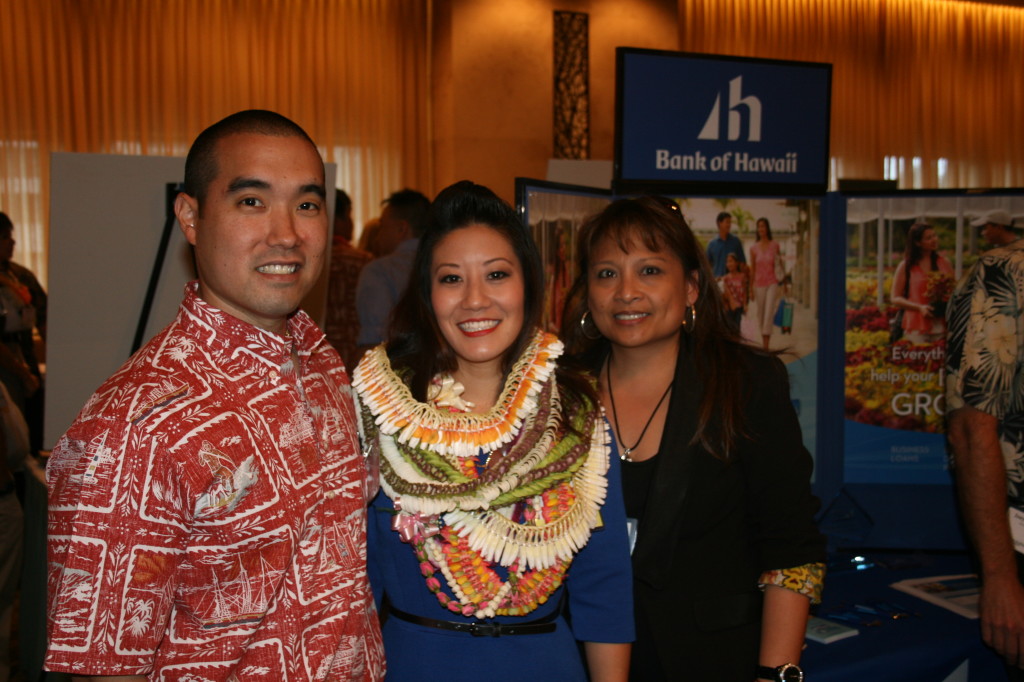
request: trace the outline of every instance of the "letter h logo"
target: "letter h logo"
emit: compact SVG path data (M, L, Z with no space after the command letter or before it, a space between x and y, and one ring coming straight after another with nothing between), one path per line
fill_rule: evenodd
M728 138L731 142L740 138L741 122L741 113L737 108L741 106L746 107L749 120L748 127L748 140L752 142L761 141L761 119L762 113L760 100L755 96L742 97L742 75L729 81ZM720 140L720 108L721 92L716 97L713 107L698 137L703 140Z

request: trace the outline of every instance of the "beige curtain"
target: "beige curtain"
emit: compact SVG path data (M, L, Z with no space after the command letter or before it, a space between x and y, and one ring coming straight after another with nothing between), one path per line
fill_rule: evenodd
M688 51L833 63L833 88L831 126L832 182L839 178L898 178L900 188L1024 187L1024 124L1024 91L1021 70L1024 65L1024 9L946 0L679 0L680 50Z
M325 159L338 164L338 184L352 195L358 220L378 214L381 200L404 185L432 191L428 153L428 2L406 0L1 0L0 5L0 208L13 218L18 244L14 258L32 268L45 282L49 199L48 159L51 151L165 155L184 155L193 139L205 126L236 110L265 107L289 116L305 128L320 147Z

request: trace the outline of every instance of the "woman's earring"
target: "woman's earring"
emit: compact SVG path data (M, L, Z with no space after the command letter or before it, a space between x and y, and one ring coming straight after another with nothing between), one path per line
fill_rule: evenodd
M685 307L683 320L681 325L684 332L690 334L694 332L696 318L695 307L689 305Z
M591 313L588 309L582 316L579 323L581 328L581 332L586 339L593 340L601 339L602 335L591 317Z

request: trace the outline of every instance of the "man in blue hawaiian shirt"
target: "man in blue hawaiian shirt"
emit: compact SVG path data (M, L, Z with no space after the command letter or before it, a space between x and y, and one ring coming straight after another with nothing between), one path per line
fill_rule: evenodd
M1024 240L1020 238L986 252L958 285L948 306L947 377L948 432L962 513L979 560L982 583L980 610L983 639L1005 659L1011 680L1024 680Z
M710 240L707 246L707 256L712 267L713 273L717 279L726 274L726 261L729 254L733 254L741 264L745 264L746 260L742 243L740 239L731 233L732 215L724 211L717 214L716 221L719 236Z

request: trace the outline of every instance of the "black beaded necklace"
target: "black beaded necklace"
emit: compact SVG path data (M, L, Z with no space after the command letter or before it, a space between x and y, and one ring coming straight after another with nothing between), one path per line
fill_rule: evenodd
M674 379L669 384L659 400L643 428L639 437L633 446L625 447L625 443L622 441L621 430L617 417L617 413L611 380L610 361L606 363L606 373L609 397L611 404L616 435L619 437L619 443L623 448L620 453L620 458L624 461L632 462L630 455L641 443L656 413L669 394L674 385Z

